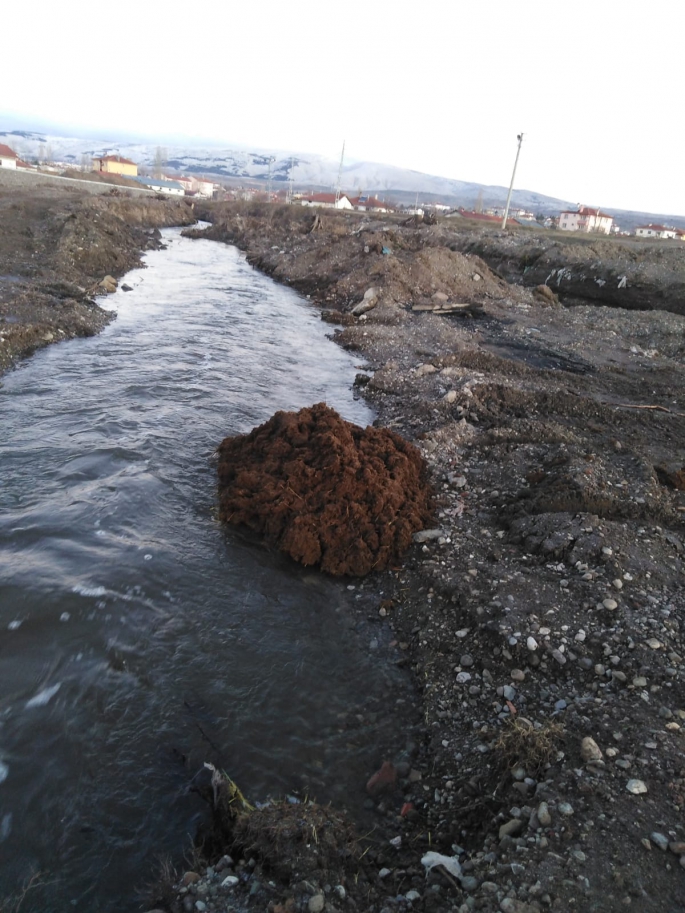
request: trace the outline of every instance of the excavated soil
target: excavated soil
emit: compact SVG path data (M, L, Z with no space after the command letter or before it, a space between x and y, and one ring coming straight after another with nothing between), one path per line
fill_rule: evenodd
M263 535L266 541L305 565L316 565L329 574L361 576L386 567L400 557L411 544L413 533L423 528L431 517L431 490L427 482L424 460L414 447L392 431L369 427L363 429L342 419L335 411L322 403L295 413L280 412L249 434L225 439L219 447L219 515L223 521L246 526Z

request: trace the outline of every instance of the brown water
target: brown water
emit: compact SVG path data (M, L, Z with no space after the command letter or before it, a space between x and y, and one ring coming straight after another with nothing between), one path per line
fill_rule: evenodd
M29 892L21 910L135 910L135 887L148 878L160 853L179 859L204 811L189 782L205 760L224 767L253 799L299 790L360 809L365 778L380 759L378 744L396 741L398 711L409 692L406 680L368 648L370 632L355 631L348 606L360 593L297 567L236 532L223 530L216 522L214 448L224 436L248 430L275 412L324 400L362 425L373 417L351 394L352 360L325 337L325 326L307 302L252 270L236 250L206 241L188 241L170 229L168 250L147 254L148 267L127 275L134 290L108 299L120 316L102 335L45 349L4 380L0 393L0 898L17 890L37 871L50 887Z

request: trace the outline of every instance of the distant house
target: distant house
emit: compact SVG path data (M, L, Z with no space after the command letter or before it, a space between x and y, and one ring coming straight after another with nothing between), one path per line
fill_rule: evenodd
M0 144L0 168L16 169L18 158L17 154L8 146L4 144Z
M613 217L596 209L580 205L577 211L561 211L559 218L559 229L567 231L594 232L608 234L612 231Z
M179 183L183 188L186 195L194 194L196 181L190 175L182 175L176 176L164 175L164 178L169 181L174 181Z
M96 157L93 160L93 171L114 174L118 174L124 176L136 177L138 173L138 168L137 164L130 160L117 155L106 155L108 156Z
M300 201L301 205L306 206L352 210L353 206L349 198L343 193L336 202L336 194L330 193L316 193L318 194L303 195Z
M157 193L163 193L174 196L185 196L184 187L178 181L168 180L164 178L144 177L135 177L131 179Z
M215 182L202 178L193 178L194 190L197 196L209 199L213 197L215 189Z
M676 229L657 224L650 224L648 225L636 227L636 236L647 238L674 239L677 237L677 233Z
M350 200L351 205L356 211L386 213L393 211L393 207L389 204L374 197L362 195Z

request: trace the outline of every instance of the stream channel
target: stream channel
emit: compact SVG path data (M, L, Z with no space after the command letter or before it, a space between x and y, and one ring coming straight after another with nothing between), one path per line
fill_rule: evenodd
M379 745L397 742L411 694L408 681L370 638L379 636L357 626L349 609L360 590L299 567L235 530L222 528L215 519L215 448L223 437L248 431L280 409L295 409L325 400L346 418L364 425L374 416L352 393L353 360L330 340L316 310L298 295L254 271L236 249L209 241L190 241L173 228L163 233L168 249L145 254L146 267L127 274L131 292L119 291L102 303L119 316L100 336L47 347L2 380L0 398L0 899L18 891L37 871L50 888L29 890L21 910L140 911L135 889L153 876L157 856L181 861L206 807L190 788L192 775L208 760L225 769L252 800L299 791L362 813L365 781L381 760Z

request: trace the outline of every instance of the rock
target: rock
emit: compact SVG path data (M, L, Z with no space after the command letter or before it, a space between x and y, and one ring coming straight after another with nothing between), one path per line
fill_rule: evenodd
M206 912L207 907L205 902L201 900L197 900L195 903L195 908L198 912L199 913L204 913L205 910Z
M664 835L658 832L653 832L650 836L651 841L660 849L665 852L669 847L669 842L668 838Z
M500 903L499 910L500 908L501 913L539 913L539 906L536 904L530 904L511 897L505 897Z
M221 887L227 888L231 888L239 883L239 878L233 875L230 875L223 879L221 883Z
M526 642L526 644L529 651L533 652L538 649L538 644L535 638L531 636L528 636Z
M366 785L366 790L369 795L376 795L385 789L395 784L397 779L397 773L393 764L388 761L384 761L381 767L369 780Z
M201 876L197 873L193 871L187 871L183 876L182 880L182 884L187 887L188 886L196 883L200 880Z
M677 855L685 855L685 841L674 841L669 843L669 850L673 853Z
M545 285L539 285L534 288L533 293L537 298L549 304L555 304L559 302L557 296L549 286Z
M558 812L565 817L569 817L574 814L574 810L571 804L566 802L561 802L557 807Z
M512 669L510 675L512 680L517 682L521 682L525 680L525 672L519 669Z
M443 530L441 529L427 529L418 531L413 534L412 538L415 543L424 543L433 540L438 539L444 535Z
M134 289L129 285L125 283L121 286L122 291L126 292L130 292Z
M364 300L356 305L351 311L352 316L358 317L372 310L378 303L376 299Z
M429 363L424 363L417 368L415 372L417 376L423 376L437 372L437 368L433 365Z
M409 890L405 895L406 900L411 903L421 899L421 895L418 891L414 890Z
M523 823L521 819L515 818L499 826L499 837L500 841L504 837L509 836L511 837L519 835L523 829Z
M644 794L648 792L648 789L644 781L637 779L631 779L627 782L626 787L627 791L635 795Z
M308 908L309 913L321 913L325 908L325 896L319 893L314 895L309 899Z
M608 610L614 610L618 608L618 604L615 599L609 598L603 599L603 606Z
M598 761L603 759L603 754L596 742L591 737L587 736L581 741L581 756L584 762Z
M117 288L118 284L116 279L112 275L108 275L103 278L99 284L99 289L109 294L115 292Z
M552 822L552 818L547 803L543 801L538 807L537 812L537 817L539 822L541 826L545 827L550 826Z
M443 292L435 292L432 296L432 300L438 302L446 302L449 300L449 296Z
M443 398L443 401L450 404L455 402L457 398L457 391L453 390L449 390Z
M341 884L334 886L333 891L337 898L341 900L345 900L346 896L346 891L345 887Z

